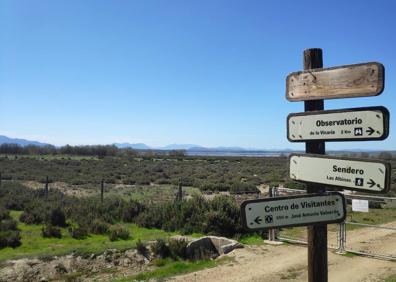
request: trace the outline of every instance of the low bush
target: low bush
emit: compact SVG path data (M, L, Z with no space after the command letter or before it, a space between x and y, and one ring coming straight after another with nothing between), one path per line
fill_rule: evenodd
M10 247L14 248L20 246L21 242L20 243L21 237L19 231L17 227L17 222L13 219L10 218L6 216L2 216L8 219L6 219L0 220L0 249L6 247Z
M186 249L188 244L187 240L183 239L170 239L168 243L169 247L170 255L173 259L178 259L178 258L182 259L186 259Z
M155 256L161 258L166 258L170 256L170 252L169 248L164 239L157 239L155 243L152 246L152 250Z
M136 246L138 253L146 257L148 256L149 251L145 244L139 239L138 240L136 243Z
M42 227L41 232L42 233L42 237L47 238L53 238L51 237L58 238L62 238L61 229L57 227L50 224L46 224L46 225Z
M8 210L2 206L0 206L0 220L7 219L11 218L10 217L9 212L9 210Z
M107 234L109 230L109 224L105 222L104 221L99 219L95 219L92 223L90 227L90 229L91 233L96 234Z
M9 230L5 231L0 231L0 249L6 247L10 247L15 248L21 245L21 237L19 231L15 230Z
M87 237L88 235L88 231L85 227L78 225L79 224L69 222L69 224L68 231L72 238L77 239L83 239Z
M114 241L119 239L126 240L130 237L130 233L129 230L124 227L120 225L115 225L117 226L113 226L110 228L110 232L109 237L110 241Z
M43 223L44 220L42 216L41 217L38 213L34 213L27 211L25 211L20 215L19 220L22 222L26 224L39 224Z
M17 222L15 220L11 219L0 220L0 231L4 231L13 230L15 231L18 230L17 227Z
M51 211L50 218L51 225L55 226L64 227L66 226L66 218L64 213L60 208L56 208Z

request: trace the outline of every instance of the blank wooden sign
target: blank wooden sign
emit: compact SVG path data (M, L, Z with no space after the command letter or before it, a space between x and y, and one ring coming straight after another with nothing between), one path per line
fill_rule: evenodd
M327 68L315 69L291 73L287 76L286 89L286 98L290 101L302 101L307 100L330 99L373 96L379 95L384 90L384 66L376 62L369 62L371 63L358 64Z

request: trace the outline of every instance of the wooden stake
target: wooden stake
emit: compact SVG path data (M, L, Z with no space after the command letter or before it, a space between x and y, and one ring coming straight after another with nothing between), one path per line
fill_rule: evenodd
M182 185L181 178L179 178L178 190L177 201L180 202L182 201L183 194L182 189Z
M49 186L48 188L49 184L49 179L47 175L45 185L45 196L46 200L48 198L48 194Z
M327 243L327 225L325 224L310 226L307 228L308 236L308 282L328 282L328 266ZM322 49L314 48L312 49L308 49L304 51L304 70L319 68L323 67ZM306 143L306 153L317 154L325 154L325 143L320 141L310 141ZM324 110L324 100L311 100L304 102L305 111ZM322 185L312 184L307 184L306 188L308 193L321 192L325 192L326 190Z
M103 203L104 197L104 179L102 179L101 182L101 197L100 200L101 198L101 203Z

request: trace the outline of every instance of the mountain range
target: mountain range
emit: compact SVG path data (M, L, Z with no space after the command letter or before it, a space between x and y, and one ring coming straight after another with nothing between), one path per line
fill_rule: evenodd
M2 135L0 135L0 144L17 144L21 146L33 145L38 146L47 146L51 145L51 144L34 141L23 139L16 138L12 138Z
M244 153L264 152L279 153L286 153L291 152L297 150L287 149L257 149L253 148L233 147L226 147L222 146L209 148L194 144L170 144L165 146L159 147L152 147L147 145L143 143L113 143L113 145L119 148L132 148L138 150L167 150L165 151L174 150L186 150L186 151L199 154L200 153L210 152L225 153L239 152ZM38 146L50 146L51 144L35 141L23 139L15 138L8 137L0 134L0 144L17 144L21 146L33 145ZM370 152L383 151L381 150L357 149L350 149L348 150L334 150L328 151L328 153L335 152Z
M111 144L119 148L131 148L139 150L185 150L197 152L212 151L220 152L255 151L264 151L259 149L247 149L240 147L219 147L209 148L194 144L170 144L165 146L157 147L152 147L147 145L143 143L115 143ZM0 134L0 144L17 144L21 146L33 145L38 146L47 146L52 144L35 141L23 139L15 138L11 138Z

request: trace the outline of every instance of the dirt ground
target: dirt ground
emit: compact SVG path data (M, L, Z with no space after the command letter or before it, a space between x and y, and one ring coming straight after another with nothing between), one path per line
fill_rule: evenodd
M231 258L231 262L211 269L207 269L193 273L175 277L170 279L172 281L214 281L218 282L225 281L258 281L262 282L269 281L307 281L307 246L283 244L282 245L272 245L248 246L243 249L238 249L227 255ZM328 251L329 273L329 281L346 281L350 282L359 281L383 281L386 277L396 274L396 262L381 260L367 257L338 255L332 251ZM347 248L359 251L364 251L385 254L396 256L396 231L381 229L364 228L347 232ZM396 227L396 222L386 224L386 226ZM334 239L329 236L329 241Z

